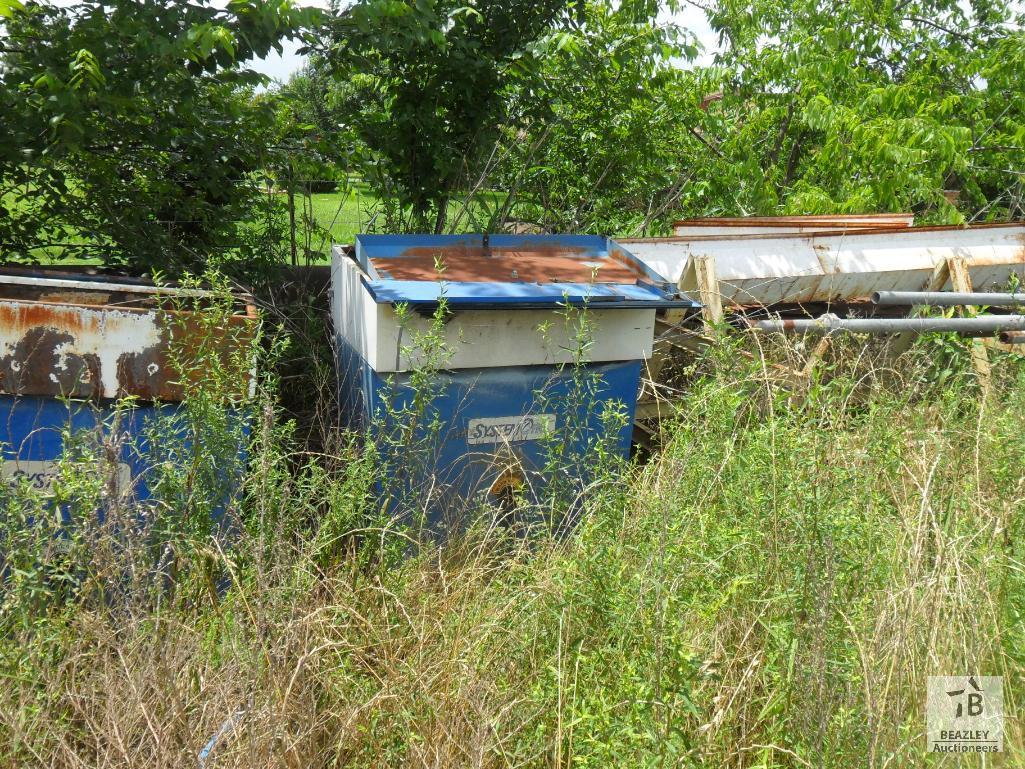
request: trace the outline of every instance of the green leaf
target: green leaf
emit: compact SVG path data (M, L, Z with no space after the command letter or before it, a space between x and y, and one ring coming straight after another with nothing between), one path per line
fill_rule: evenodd
M24 5L17 0L0 0L0 18L11 18L18 13L24 13L25 9Z

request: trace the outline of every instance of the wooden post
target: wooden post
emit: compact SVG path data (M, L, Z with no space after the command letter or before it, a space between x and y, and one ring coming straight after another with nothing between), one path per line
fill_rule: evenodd
M989 393L991 378L991 368L986 347L982 339L974 338L971 342L971 354L973 367L978 377L980 385L984 395ZM971 293L973 289L970 274L968 270L966 260L962 257L953 257L947 260L953 291ZM963 309L962 314L975 315L977 311L972 307L965 313Z
M825 334L818 342L806 360L804 365L798 374L800 378L806 382L810 381L815 369L819 363L827 353L831 344L831 337Z
M941 291L950 278L950 271L949 260L943 260L935 266L932 274L921 290L929 292ZM890 352L895 356L907 351L918 334L911 332L902 332L891 341ZM911 309L910 314L911 318L927 308L923 306L916 306Z
M706 324L713 325L717 324L723 319L723 310L716 272L714 257L706 256L693 256L688 263L678 284L681 291L691 293L697 291L702 307L702 314Z

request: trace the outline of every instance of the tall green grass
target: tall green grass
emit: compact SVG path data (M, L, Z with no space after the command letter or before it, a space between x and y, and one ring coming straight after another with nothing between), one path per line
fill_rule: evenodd
M693 380L661 455L593 483L583 517L571 537L519 539L483 516L466 533L443 545L411 549L381 521L373 504L374 461L351 443L317 458L301 454L270 396L260 402L239 537L230 550L194 534L193 560L182 560L176 591L151 590L124 604L83 599L26 607L4 603L0 641L0 763L9 766L197 766L199 751L217 734L207 767L651 767L949 766L925 754L924 687L927 675L1005 675L1006 753L991 765L1016 766L1022 761L1022 667L1025 662L1022 551L1025 450L1025 367L1008 359L987 399L981 398L962 355L940 386L920 349L887 367L850 347L802 392L724 343ZM209 592L200 573L225 581L224 590ZM31 622L6 622L13 609L32 612Z

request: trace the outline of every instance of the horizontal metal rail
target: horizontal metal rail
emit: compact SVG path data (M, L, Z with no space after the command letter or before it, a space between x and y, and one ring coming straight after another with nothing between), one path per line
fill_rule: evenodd
M1025 315L983 316L968 318L949 318L843 319L833 315L825 315L815 319L786 319L757 321L752 324L754 328L767 332L800 333L814 332L823 333L843 332L848 333L881 334L908 332L915 333L938 332L951 332L973 335L988 335L1010 331L1025 331Z
M876 291L871 296L871 301L877 305L966 306L981 305L990 306L1018 306L1025 305L1025 293L947 292Z
M153 286L123 283L116 283L30 276L0 274L0 284L26 286L44 289L67 289L100 292L133 293L151 295L163 295L192 298L205 298L218 296L217 292L195 289L187 289L165 286Z

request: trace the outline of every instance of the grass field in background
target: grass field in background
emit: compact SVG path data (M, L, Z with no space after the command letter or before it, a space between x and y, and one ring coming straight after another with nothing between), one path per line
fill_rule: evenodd
M329 233L328 243L351 243L357 234L367 229L368 225L380 216L378 199L363 185L353 185L347 189L328 193L318 193L310 196L314 222ZM313 240L313 246L317 249L324 235L316 235ZM302 201L297 199L297 209L301 209Z
M352 243L356 235L368 231L380 232L387 231L383 213L378 200L365 184L352 184L348 190L314 194L309 197L315 225L329 233L329 243ZM457 198L450 203L448 209L450 223L459 217L457 229L463 232L480 231L490 216L503 201L503 194L495 192L489 192L478 196L472 204L463 212L463 198ZM312 240L312 249L328 253L328 246L320 247L324 240L323 234L317 233ZM303 202L297 198L297 212L302 212Z
M313 194L306 198L300 194L295 197L298 246L301 254L306 245L307 215L312 220L313 230L308 243L311 250L322 255L311 263L326 263L329 259L330 245L352 243L357 235L364 232L387 232L388 228L379 200L364 182L351 180L347 185L340 184L337 191ZM457 197L449 205L449 223L458 220L457 230L462 232L481 231L503 200L503 194L495 192L487 192L477 196L472 204L464 209L463 200ZM100 265L102 260L85 252L55 248L39 248L35 255L42 263L73 266ZM16 216L20 206L16 197L8 193L1 202ZM63 240L69 243L88 245L89 239L69 230ZM287 221L287 194L275 191L274 200L281 205L283 220Z

